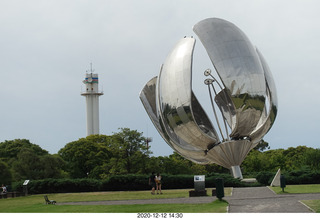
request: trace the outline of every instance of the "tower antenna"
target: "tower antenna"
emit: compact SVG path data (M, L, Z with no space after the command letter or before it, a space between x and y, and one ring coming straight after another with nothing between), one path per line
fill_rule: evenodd
M93 65L91 61L90 64L90 70L86 70L86 73L93 73L95 71L92 67Z

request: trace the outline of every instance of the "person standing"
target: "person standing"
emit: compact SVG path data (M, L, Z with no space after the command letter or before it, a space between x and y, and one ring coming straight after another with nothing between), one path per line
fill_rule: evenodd
M6 194L7 193L7 189L5 185L3 184L2 183L2 188L3 192L2 190L1 194Z
M151 187L152 188L151 193L152 194L154 195L155 193L155 185L156 187L155 178L155 174L153 171L152 174L149 178L149 184Z
M161 177L160 173L157 173L157 176L155 177L156 185L157 193L158 195L160 190L160 194L162 194L161 187Z

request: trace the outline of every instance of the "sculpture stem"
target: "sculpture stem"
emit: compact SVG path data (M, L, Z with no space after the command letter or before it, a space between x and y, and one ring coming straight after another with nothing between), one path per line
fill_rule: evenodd
M231 168L232 174L234 178L238 178L243 179L242 173L240 167L241 166L231 166Z

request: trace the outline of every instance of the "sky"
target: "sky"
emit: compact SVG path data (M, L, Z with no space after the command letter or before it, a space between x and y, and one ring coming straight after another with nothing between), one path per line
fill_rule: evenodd
M100 98L100 134L111 135L121 128L128 128L142 132L145 137L152 137L151 150L154 156L169 156L173 151L160 136L147 115L139 98L139 94L145 83L158 74L162 63L177 41L186 36L193 36L196 40L193 64L193 88L204 108L208 108L209 102L207 89L203 82L203 70L214 67L192 28L194 24L204 19L212 17L224 19L233 23L243 31L264 56L271 70L276 84L279 105L277 118L274 125L264 138L272 149L294 147L301 145L319 148L319 117L320 100L316 97L320 95L320 12L320 2L316 0L163 0L30 0L0 0L0 74L1 78L0 95L0 142L16 139L27 139L53 154L56 153L68 143L86 137L86 121L85 98L79 94L86 88L82 82L91 62L95 71L99 76L99 87L105 93Z

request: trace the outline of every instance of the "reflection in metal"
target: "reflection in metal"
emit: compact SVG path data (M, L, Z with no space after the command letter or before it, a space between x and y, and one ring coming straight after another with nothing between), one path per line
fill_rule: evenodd
M218 129L218 133L192 91L192 61L195 44L195 39L191 37L185 37L179 40L167 57L161 68L159 75L150 80L141 91L140 98L150 118L160 134L169 145L182 156L197 163L204 164L216 163L231 170L235 178L242 178L240 166L249 151L255 147L272 126L275 120L277 112L277 98L275 84L266 62L260 52L254 48L249 40L243 32L233 24L225 20L214 18L210 18L199 22L193 28L206 50L213 64L221 83L213 76L211 70L207 69L204 73L208 78L203 82L208 86L209 94L215 120Z

